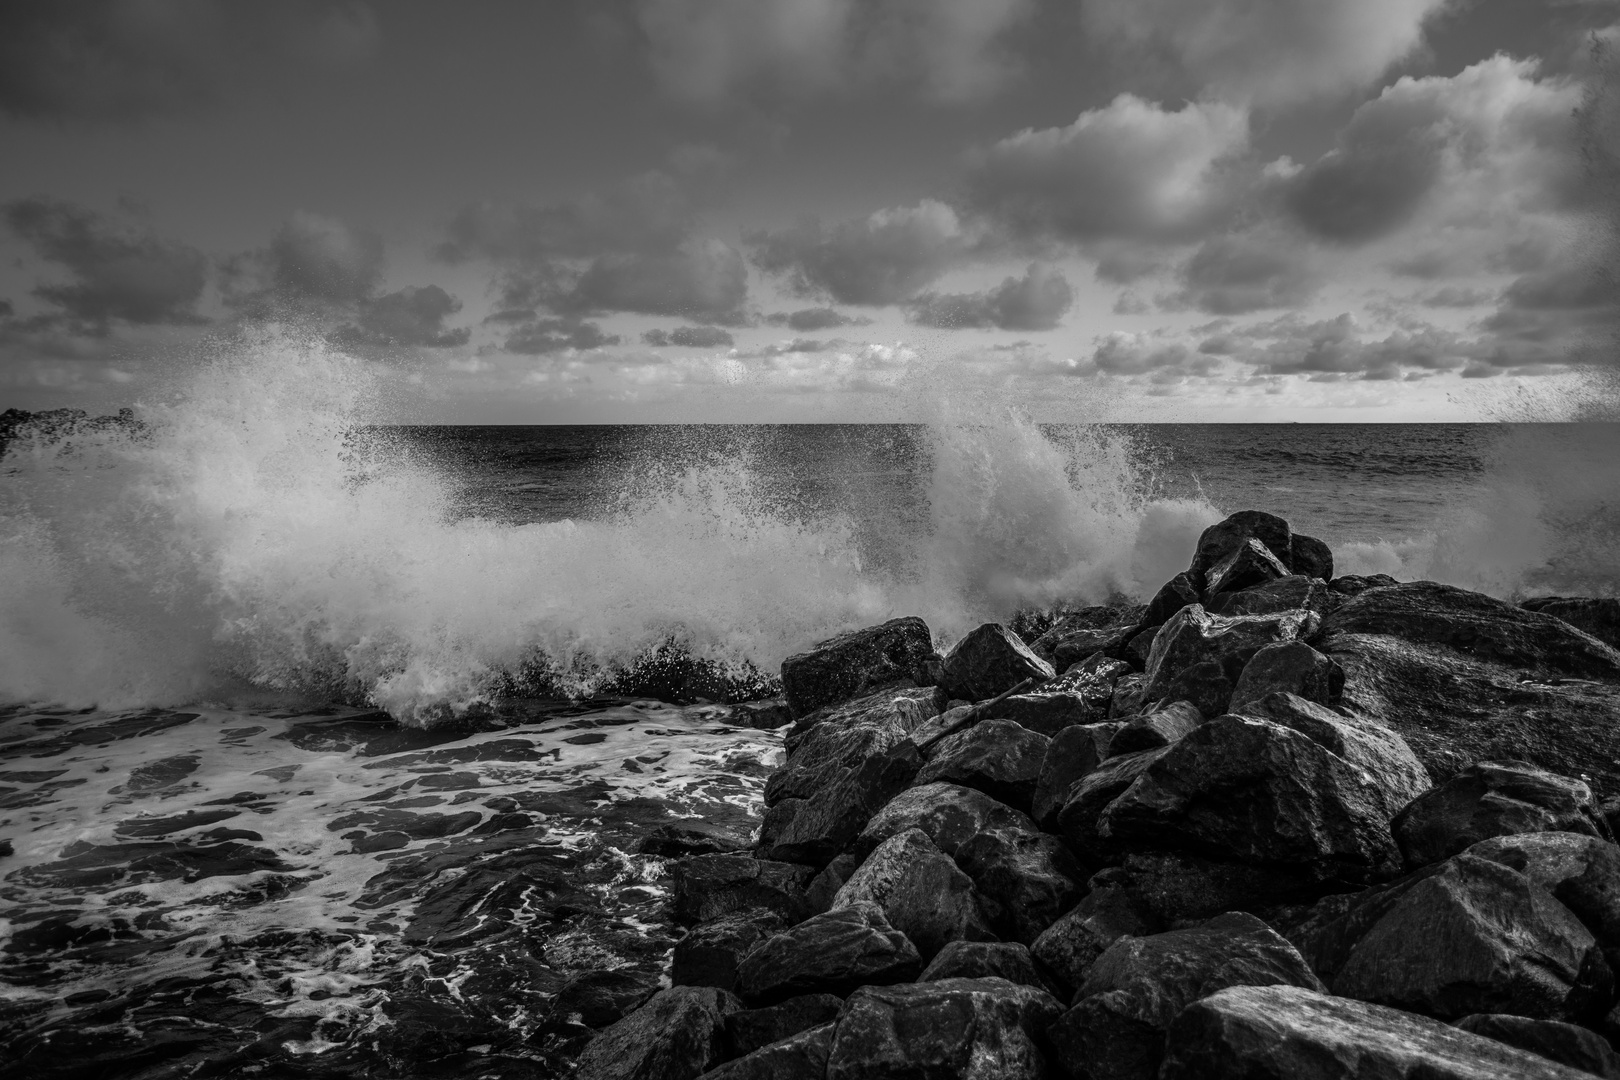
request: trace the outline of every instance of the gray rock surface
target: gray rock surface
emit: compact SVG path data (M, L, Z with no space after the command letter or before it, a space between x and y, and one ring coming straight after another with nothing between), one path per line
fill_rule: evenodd
M1048 680L1056 675L1051 665L1033 653L1017 634L999 623L985 623L967 634L945 655L940 684L953 697L973 702L995 697L1029 678Z
M920 957L914 945L901 932L890 925L878 905L862 901L811 918L765 940L745 957L738 967L738 989L744 1000L756 1005L769 1004L800 995L825 992L843 996L864 985L911 981L921 971Z
M823 706L857 698L885 684L916 677L933 655L932 637L926 623L915 617L893 619L880 625L846 633L819 643L807 652L786 658L781 670L785 701L795 716L801 716Z
M892 925L907 936L926 962L952 941L994 939L993 934L982 910L973 880L935 846L924 831L911 828L884 841L868 857L836 894L831 907L835 910L865 900L877 905Z

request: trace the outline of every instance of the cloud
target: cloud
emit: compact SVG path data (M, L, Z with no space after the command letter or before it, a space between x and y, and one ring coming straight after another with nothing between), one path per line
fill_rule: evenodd
M299 210L280 226L270 241L266 259L272 285L283 294L336 302L355 302L372 294L381 278L383 253L382 239L373 232L349 226L340 220Z
M999 329L1037 331L1054 329L1074 302L1074 291L1061 271L1050 266L1032 263L1021 278L1007 277L996 288L973 294L924 294L907 304L909 317L920 325L950 329L995 327Z
M1142 375L1166 370L1207 372L1214 362L1194 356L1184 343L1163 341L1150 334L1115 331L1100 339L1083 373L1104 373L1114 375Z
M927 199L912 207L879 210L861 220L840 223L828 229L815 221L777 232L756 232L746 237L754 262L764 270L785 276L788 287L795 293L808 296L825 295L840 303L875 306L899 303L909 299L964 257L972 246L954 209L940 201Z
M1469 308L1483 306L1495 298L1495 292L1491 290L1456 286L1444 286L1418 297L1418 302L1427 307L1444 308Z
M1269 308L1298 307L1310 301L1320 283L1308 254L1288 239L1257 234L1237 234L1214 238L1203 243L1180 268L1181 291L1160 300L1169 308L1192 307L1215 314L1233 315Z
M379 43L378 23L369 5L351 0L335 3L306 0L259 5L203 0L10 0L0 7L0 111L24 119L113 121L128 120L193 108L211 102L232 86L294 70L302 77L312 70L343 70L371 58Z
M621 340L617 335L604 334L598 324L575 319L556 318L535 320L518 327L507 339L503 347L509 352L528 355L540 355L556 353L566 350L587 350L619 344Z
M436 284L423 287L409 287L360 303L357 324L342 328L335 336L340 343L411 347L447 348L466 344L471 336L468 328L446 328L443 320L461 310L462 303Z
M661 315L674 315L725 322L742 321L741 309L747 297L747 270L741 253L720 240L690 241L672 253L629 253L605 255L593 260L569 290L546 301L555 309L577 311L619 311Z
M1184 240L1207 229L1224 214L1234 194L1221 167L1248 149L1248 118L1245 109L1218 103L1188 103L1175 112L1127 93L1105 106L1085 111L1066 128L1026 129L972 155L967 176L968 202L1019 236L1084 242L1115 238Z
M1241 353L1241 358L1267 374L1303 374L1323 378L1353 377L1365 380L1387 380L1463 368L1479 351L1455 333L1431 326L1397 331L1380 340L1364 341L1360 336L1360 324L1353 314L1345 313L1334 318L1312 323L1280 322L1264 328L1277 335L1263 348Z
M642 341L650 346L659 347L671 346L697 348L711 348L730 347L735 344L733 336L725 330L711 326L679 327L672 330L653 329L642 333Z
M1100 37L1140 47L1145 54L1166 56L1208 95L1223 100L1283 107L1365 86L1377 80L1391 65L1420 47L1425 20L1449 6L1449 0L1089 0L1080 8L1087 30Z
M868 325L871 321L863 317L851 316L829 307L816 307L784 313L771 313L763 319L768 325L785 326L797 331L807 332L853 325Z
M105 334L112 319L136 325L197 323L203 321L193 308L207 282L207 262L202 253L188 246L159 238L150 232L128 228L75 204L39 196L12 201L4 206L5 221L14 234L29 245L41 259L67 270L68 283L36 286L32 294L57 309L59 316L73 321L81 332Z

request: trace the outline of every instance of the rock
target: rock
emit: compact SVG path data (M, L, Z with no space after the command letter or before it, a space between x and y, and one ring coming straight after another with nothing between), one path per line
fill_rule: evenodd
M1285 559L1294 574L1326 582L1333 578L1334 561L1331 549L1325 542L1313 537L1296 533L1291 536L1290 547Z
M695 927L674 946L670 976L672 985L710 986L730 991L736 990L738 965L745 956L767 938L785 928L790 922L779 912L766 909L752 908L733 911Z
M1159 1080L1476 1080L1579 1080L1586 1075L1547 1061L1543 1058L1429 1019L1392 1009L1288 986L1229 987L1190 1005L1170 1025Z
M994 977L1044 990L1046 986L1036 969L1029 948L1017 942L980 942L958 941L945 946L918 978L918 983L961 978L972 979Z
M1192 706L1203 720L1226 713L1235 685L1217 661L1204 661L1183 669L1175 674L1166 685L1159 705L1181 702Z
M860 836L854 850L868 853L888 838L909 829L921 829L943 853L954 858L961 846L980 833L1001 830L1034 834L1038 831L1028 816L978 791L945 782L935 782L903 791L874 816Z
M906 1078L958 1078L962 1080L1044 1080L1050 1073L1039 1044L1046 1027L1062 1010L1058 1002L1042 990L996 978L935 980L905 986L865 987L851 996L838 1022L825 1080L882 1080Z
M1112 722L1070 727L1063 730L1053 737L1043 758L1031 804L1031 816L1043 830L1051 831L1056 828L1057 818L1074 784L1093 771L1108 757L1111 739L1124 724Z
M1274 693L1292 694L1310 701L1330 706L1338 703L1343 690L1344 674L1338 664L1300 640L1263 646L1246 664L1231 695L1229 710L1242 713L1246 705Z
M951 941L994 939L980 906L973 880L935 846L926 833L916 828L893 835L877 847L838 892L831 907L835 910L866 900L880 907L889 923L912 941L925 962Z
M795 716L802 716L822 706L857 698L884 684L914 677L933 654L932 636L925 622L917 617L894 619L876 626L843 634L815 645L810 651L786 658L781 671L785 701Z
M1419 796L1396 816L1391 826L1409 870L1443 860L1491 837L1536 832L1573 832L1612 840L1589 787L1580 781L1554 774L1523 761L1486 761L1472 766Z
M945 781L980 790L998 800L1025 811L1029 810L1041 768L1050 740L1012 721L989 719L943 739L929 751L927 761L918 772L915 782L920 784Z
M1352 932L1335 935L1335 925L1324 935L1333 945L1312 957L1335 993L1451 1020L1476 1012L1505 1012L1541 1019L1579 1020L1606 1006L1613 979L1590 932L1546 890L1508 867L1465 854L1355 904L1336 924Z
M608 1027L649 999L658 989L658 977L647 973L623 970L595 970L582 973L571 978L558 990L550 1005L549 1013L557 1022L577 1018L577 1022L593 1029Z
M916 745L908 740L868 757L857 767L841 771L827 786L805 798L786 798L767 809L756 851L761 857L822 867L848 847L880 807L909 785L922 763Z
M1565 832L1539 832L1496 837L1473 845L1466 853L1514 869L1550 893L1582 922L1606 950L1620 950L1620 846L1587 835Z
M1122 724L1109 743L1109 755L1113 756L1168 746L1176 742L1204 723L1205 717L1195 704L1186 700L1173 700L1167 705L1131 719Z
M1144 629L1159 627L1184 607L1201 602L1201 588L1187 572L1181 572L1161 586L1150 601L1137 626Z
M1083 1070L1094 1080L1151 1080L1158 1075L1168 1029L1186 1005L1231 986L1292 986L1320 992L1325 989L1292 945L1252 915L1229 912L1196 927L1144 937L1124 937L1114 942L1090 967L1073 1007L1048 1031L1061 1060L1073 1073Z
M842 999L832 994L811 994L790 998L774 1006L733 1012L725 1020L726 1043L729 1057L737 1058L835 1020L844 1003Z
M834 1023L828 1022L762 1047L705 1074L703 1080L823 1080L835 1030Z
M745 957L738 967L738 987L743 998L751 1003L766 1004L805 994L826 992L844 996L862 985L909 981L915 978L921 967L917 948L885 919L881 908L869 902L861 901L815 916L764 941Z
M1201 605L1189 605L1170 619L1158 632L1144 668L1145 698L1151 701L1164 697L1177 674L1195 664L1207 661L1217 663L1228 677L1235 680L1252 657L1263 646L1309 636L1316 618L1306 610L1267 615L1225 617L1210 615Z
M1212 598L1225 592L1238 592L1288 576L1290 570L1266 545L1256 539L1249 538L1205 571L1205 596Z
M1382 813L1392 818L1431 786L1428 773L1402 737L1381 725L1366 719L1336 711L1289 693L1275 693L1244 705L1242 714L1271 721L1301 733L1352 765L1377 778L1374 794L1382 798Z
M1117 635L1122 642L1136 626L1143 609L1137 605L1116 606L1109 605L1084 608L1066 613L1028 644L1032 652L1051 663L1055 670L1062 671L1065 666L1056 662L1055 655L1064 642L1075 641L1073 648L1081 648L1085 635L1097 635L1096 640L1106 640ZM1082 659L1097 651L1105 651L1104 646L1086 650L1074 659Z
M1600 1035L1573 1024L1502 1014L1473 1014L1455 1022L1458 1029L1498 1041L1569 1067L1613 1080L1620 1080L1620 1058Z
M747 845L724 828L696 819L658 825L642 840L637 849L639 853L669 858L680 858L705 854L734 853L743 850Z
M598 1034L578 1056L576 1076L582 1080L690 1080L702 1074L722 1053L724 1019L740 1007L735 996L714 988L677 986L658 992L642 1006Z
M783 698L772 698L731 704L729 719L736 724L758 730L774 730L794 721L795 715Z
M1251 863L1206 858L1182 852L1132 851L1117 869L1119 883L1158 919L1168 924L1207 919L1226 911L1267 912L1279 904L1313 897L1336 883L1323 884L1318 867Z
M1145 679L1140 673L1120 677L1116 683L1111 698L1108 717L1114 719L1133 716L1141 712L1145 699Z
M791 922L804 916L803 894L815 872L803 866L754 858L739 854L709 854L682 860L672 869L674 910L676 921L688 924L707 922L742 909L763 908L779 912Z
M1102 629L1077 630L1067 634L1055 643L1048 654L1037 653L1052 664L1054 670L1060 672L1094 655L1109 657L1120 652L1139 629L1134 623Z
M1522 600L1519 605L1525 609L1556 617L1613 647L1620 648L1620 598L1577 598L1548 596Z
M1140 670L1144 668L1151 653L1152 647L1162 627L1148 627L1133 635L1122 651L1122 658L1132 666L1133 670Z
M1131 667L1122 661L1095 654L1065 671L1061 676L1043 685L1038 692L1009 696L993 708L990 718L1011 720L1031 730L1050 737L1070 726L1100 722L1107 719L1115 688L1121 677L1130 673Z
M1268 614L1303 609L1322 615L1335 609L1343 602L1343 597L1334 591L1322 580L1296 573L1239 591L1223 593L1211 597L1207 609L1212 613L1226 616Z
M869 758L900 745L930 719L928 707L913 698L889 692L883 692L809 716L786 738L787 762L768 779L763 798L768 807L787 798L810 798L844 776L860 770Z
M1197 542L1193 563L1187 573L1204 592L1206 571L1243 546L1250 539L1257 540L1272 553L1285 555L1291 551L1291 528L1285 520L1267 513L1251 510L1234 513L1222 521L1205 529Z
M1059 838L1020 827L982 831L961 845L954 856L958 865L972 878L993 926L1003 936L1029 945L1085 892L1081 884L1089 876Z
M1093 887L1077 906L1059 919L1038 937L1030 948L1031 955L1070 991L1080 988L1095 959L1121 937L1154 934L1164 929L1158 920L1128 891L1114 884L1098 885L1094 878Z
M1058 830L1078 857L1094 865L1104 865L1118 860L1119 853L1111 838L1099 832L1100 815L1116 799L1126 792L1168 748L1161 748L1113 756L1070 787L1067 800L1057 816Z
M1026 679L1050 680L1055 674L1050 664L1033 653L1015 633L998 623L986 623L973 630L956 643L945 656L941 684L952 697L972 701L989 699L1015 687Z
M1400 584L1395 578L1384 574L1377 574L1368 576L1346 575L1329 580L1329 589L1344 596L1356 596L1370 588L1394 586Z

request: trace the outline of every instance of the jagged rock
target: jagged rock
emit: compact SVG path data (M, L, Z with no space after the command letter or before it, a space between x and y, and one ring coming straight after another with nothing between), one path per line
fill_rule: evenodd
M1290 547L1284 559L1295 574L1326 582L1333 578L1334 561L1331 549L1325 542L1313 537L1295 533L1291 536Z
M1011 696L1001 701L991 713L992 718L1010 720L1050 738L1070 726L1100 722L1107 719L1116 684L1131 671L1130 666L1122 661L1095 654L1067 670L1056 679L1043 685L1039 692Z
M1046 1027L1062 1010L1058 1002L1042 990L996 978L935 980L905 986L865 987L851 996L839 1020L825 1080L882 1080L908 1078L958 1078L962 1080L1044 1080L1050 1073L1039 1043Z
M1245 666L1231 694L1229 711L1242 713L1246 705L1275 693L1287 693L1328 706L1336 704L1342 694L1344 674L1338 664L1301 641L1293 641L1264 646L1258 650Z
M698 819L658 825L638 846L639 853L669 858L679 858L706 854L731 853L743 850L747 845L725 829Z
M945 657L940 684L953 697L976 701L991 698L1008 690L1027 679L1050 680L1055 674L1051 665L1033 653L1015 633L998 623L986 623L972 631L955 644Z
M1067 612L1037 637L1028 643L1032 652L1053 664L1054 669L1061 671L1065 665L1059 665L1054 656L1063 643L1072 639L1076 642L1075 648L1083 647L1078 643L1088 634L1101 635L1102 641L1115 634L1127 636L1136 626L1143 609L1140 605L1106 606L1095 606ZM1082 659L1101 649L1090 649L1075 658Z
M791 733L785 741L788 761L768 779L763 799L768 807L786 798L810 798L844 775L859 770L868 759L903 742L930 719L930 708L912 697L882 692L805 719L815 721L812 725Z
M1431 786L1428 773L1401 736L1381 725L1360 717L1345 714L1289 693L1276 693L1245 704L1242 714L1268 720L1299 732L1351 764L1379 780L1372 794L1382 797L1382 813L1392 818Z
M1600 1035L1574 1024L1502 1014L1473 1014L1455 1022L1457 1029L1495 1040L1561 1064L1612 1080L1620 1080L1620 1058Z
M579 1055L575 1076L585 1080L691 1080L704 1072L722 1054L724 1018L741 1007L733 995L713 988L677 986L658 992L642 1006L598 1034Z
M1257 540L1272 553L1284 557L1292 550L1292 533L1288 522L1274 515L1252 510L1234 513L1222 521L1205 529L1198 539L1193 562L1188 573L1194 583L1203 590L1207 571L1252 539Z
M762 858L801 863L814 867L824 866L849 846L861 832L876 811L911 782L922 762L916 745L908 740L866 758L858 767L842 771L827 786L806 798L785 798L769 808L762 823L757 853Z
M1335 609L1343 602L1343 597L1334 591L1322 580L1297 573L1235 592L1222 593L1210 598L1207 609L1213 613L1226 616L1268 614L1303 609L1322 615Z
M1399 868L1399 855L1389 831L1389 797L1383 776L1368 774L1300 732L1266 720L1230 715L1203 724L1162 753L1123 794L1109 804L1096 821L1097 833L1119 849L1179 852L1239 863L1279 865L1318 876L1318 880L1372 880L1393 875Z
M1124 725L1118 722L1110 722L1071 727L1063 730L1053 737L1042 762L1031 806L1031 815L1041 828L1051 832L1056 828L1057 818L1074 784L1093 771L1108 757L1111 738Z
M1464 854L1357 901L1321 935L1312 962L1335 993L1451 1020L1476 1012L1505 1012L1541 1019L1579 1020L1606 1004L1613 980L1591 933L1546 890L1507 866Z
M1144 704L1146 693L1145 677L1140 674L1132 674L1118 678L1111 697L1108 715L1109 720L1132 716L1140 713Z
M1139 629L1134 623L1102 629L1073 631L1057 641L1050 651L1049 656L1038 653L1044 659L1048 659L1055 671L1061 672L1093 655L1109 657L1119 652Z
M990 719L942 740L931 749L927 761L918 772L915 782L920 784L945 781L980 790L1001 801L1025 811L1029 809L1041 768L1050 740L1012 721Z
M1474 1080L1581 1080L1585 1075L1537 1056L1439 1022L1389 1008L1325 995L1296 986L1229 987L1188 1006L1170 1025L1159 1080Z
M773 730L792 723L795 718L793 711L782 697L731 704L728 718L732 723L758 730Z
M1581 781L1561 776L1521 761L1485 761L1459 772L1443 784L1422 794L1396 816L1391 826L1409 869L1441 861L1491 837L1538 832L1574 832L1609 840L1609 831L1589 787Z
M1292 945L1251 914L1227 913L1196 927L1144 937L1125 937L1116 941L1091 965L1074 1005L1048 1032L1060 1059L1073 1072L1083 1071L1095 1080L1151 1080L1158 1075L1168 1029L1186 1005L1231 986L1292 986L1320 992L1325 989Z
M1172 616L1184 607L1201 601L1200 589L1188 573L1182 572L1162 585L1149 602L1138 624L1138 629L1149 629L1161 626Z
M738 990L749 1003L766 1004L805 994L826 992L845 996L860 985L910 981L921 969L918 951L905 935L888 923L880 907L870 902L861 901L814 916L764 941L745 957L738 969Z
M1520 602L1520 606L1526 609L1559 618L1580 630L1616 648L1620 648L1620 599L1610 598L1549 597L1529 598Z
M980 942L958 941L945 946L918 978L918 982L940 981L945 979L997 977L1013 983L1045 989L1045 985L1036 969L1029 950L1024 944L1013 942Z
M739 910L763 908L779 912L790 921L796 921L804 915L804 892L814 874L813 870L800 865L753 858L743 854L709 854L682 860L672 870L675 920L687 924L708 922Z
M1029 944L1080 898L1087 874L1059 838L1024 828L1022 822L1018 827L981 831L961 845L954 856L958 865L972 878L993 926L1002 936Z
M1109 743L1109 755L1114 756L1168 746L1176 742L1204 723L1205 717L1195 704L1186 700L1174 700L1165 706L1133 718L1122 724Z
M1038 831L1028 816L978 791L942 781L908 789L893 799L874 816L860 836L855 850L868 852L892 836L912 828L921 829L943 853L954 858L961 846L979 833L1001 830L1031 833Z
M550 1016L558 1022L576 1018L580 1024L595 1029L604 1028L614 1023L649 999L659 989L657 976L648 973L622 970L592 970L572 977L558 990L549 1007Z
M994 939L980 906L973 880L935 846L926 833L916 828L893 835L878 846L838 892L831 907L835 910L864 900L878 905L891 925L909 937L925 962L951 941Z
M1227 592L1237 592L1288 576L1289 570L1283 561L1258 539L1250 538L1208 568L1205 573L1205 596L1212 597Z
M932 636L925 622L917 617L907 617L833 637L814 646L810 651L786 658L781 670L785 700L795 716L802 716L820 707L859 697L880 686L917 676L933 653Z
M737 1058L835 1020L844 1003L842 999L832 994L809 994L790 998L774 1006L731 1013L725 1020L725 1035L729 1057Z
M1152 648L1161 627L1148 627L1134 634L1126 644L1121 653L1121 658L1131 664L1133 670L1140 670L1144 668L1151 654Z
M1233 693L1234 683L1217 661L1204 661L1183 669L1175 674L1165 686L1160 704L1180 702L1191 705L1202 718L1212 718L1226 712Z
M823 1080L836 1026L829 1021L753 1051L703 1075L703 1080Z
M853 852L843 852L816 873L805 893L807 914L818 914L830 910L837 892L864 861L862 856Z
M1116 799L1125 793L1158 758L1168 752L1168 747L1113 756L1070 787L1067 800L1057 816L1058 830L1078 857L1094 865L1103 865L1116 860L1118 852L1110 837L1103 835L1098 828L1100 815Z
M1356 596L1370 588L1394 586L1400 584L1395 578L1385 574L1375 574L1366 576L1356 575L1344 575L1330 580L1328 584L1331 590L1345 596Z
M1226 617L1210 615L1201 605L1189 605L1177 613L1158 631L1144 669L1146 700L1157 700L1165 696L1175 675L1195 664L1208 661L1218 664L1229 678L1236 679L1248 662L1262 646L1309 636L1317 617L1307 611L1298 611L1267 615Z
M1495 837L1471 846L1467 853L1514 869L1547 891L1574 914L1606 950L1620 950L1620 846L1591 836L1566 832L1542 832Z
M1030 948L1031 954L1069 990L1079 989L1096 958L1121 937L1154 934L1164 929L1158 920L1127 890L1114 884L1098 884L1094 878L1093 887L1077 906L1059 919L1038 937Z
M745 956L767 938L785 928L790 923L779 911L751 908L731 912L697 926L675 945L672 956L671 981L673 985L712 986L729 991L736 990L738 964Z

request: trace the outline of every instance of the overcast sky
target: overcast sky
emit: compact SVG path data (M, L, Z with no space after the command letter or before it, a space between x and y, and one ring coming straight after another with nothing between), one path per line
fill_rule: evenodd
M0 406L113 408L159 394L174 371L265 321L281 321L387 366L401 417L446 422L907 419L928 395L1017 402L1042 419L1347 420L1470 418L1517 399L1555 398L1585 371L1617 364L1613 213L1620 202L1620 0L499 0L251 3L202 0L8 0L0 19Z

